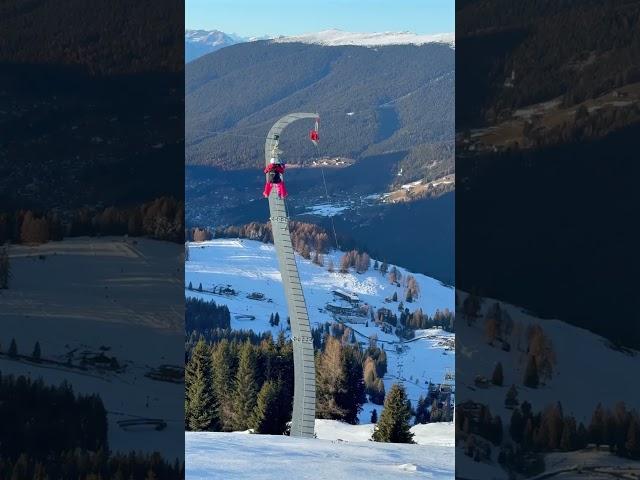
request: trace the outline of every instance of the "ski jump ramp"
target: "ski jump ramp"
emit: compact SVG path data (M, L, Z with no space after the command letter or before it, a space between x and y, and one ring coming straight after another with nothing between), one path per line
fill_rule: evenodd
M286 297L292 332L294 363L294 400L290 436L314 437L316 391L316 384L314 352L308 313L292 245L287 214L284 199L279 197L274 187L268 197L274 242ZM265 145L265 163L268 167L271 158L278 155L278 144L281 133L289 124L301 119L315 119L319 116L314 113L293 113L283 117L274 124L268 133Z

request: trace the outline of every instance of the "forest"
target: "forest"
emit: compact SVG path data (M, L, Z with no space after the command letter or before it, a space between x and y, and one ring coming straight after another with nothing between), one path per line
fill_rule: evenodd
M47 386L40 380L32 380L23 376L0 375L0 466L0 478L20 480L25 479L44 480L56 478L72 478L82 480L126 480L130 478L150 480L176 480L184 477L184 465L178 461L168 462L159 455L134 452L123 454L110 453L107 437L107 413L100 396L76 394L67 382L57 386Z
M120 207L94 208L84 207L64 213L56 210L41 212L29 210L21 210L11 213L0 213L0 245L8 242L18 244L36 245L52 241L59 241L66 237L89 236L128 235L133 237L144 236L160 240L180 242L184 231L184 202L171 197L160 197L152 201L129 207Z

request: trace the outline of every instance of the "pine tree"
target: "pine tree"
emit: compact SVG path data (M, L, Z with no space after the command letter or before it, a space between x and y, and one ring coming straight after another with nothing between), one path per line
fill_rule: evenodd
M232 406L233 414L232 426L234 430L246 430L249 426L256 403L257 384L255 376L256 374L256 362L255 353L250 342L247 340L242 346L240 350L238 369L236 375Z
M629 426L627 431L625 444L625 448L629 457L633 459L637 459L640 458L640 436L639 421L638 416L630 420Z
M255 433L281 435L284 431L286 426L279 422L278 402L280 394L280 384L271 380L267 380L262 386L258 394L255 408L251 420L251 428L253 428Z
M377 423L378 419L377 409L374 408L371 413L370 422L370 423L375 424Z
M190 281L188 286L188 290L193 290L193 286L191 281Z
M214 429L218 427L217 409L212 386L212 372L211 357L209 348L202 337L194 348L185 370L185 421L188 429L194 431L205 431Z
M41 360L41 349L40 345L38 341L36 341L32 355L32 359L38 362Z
M16 338L12 338L8 352L9 357L10 357L14 358L18 356L18 352L17 345L15 339Z
M503 368L501 362L498 362L495 367L492 376L492 383L497 386L502 386L503 384Z
M279 312L278 314L276 311L274 318L274 324L275 326L279 326L280 320Z
M395 290L392 297L392 301L397 302L398 300L398 296L396 291Z
M198 291L201 292L203 291L202 283L199 283Z
M506 395L505 402L505 406L509 408L517 406L519 402L518 399L518 393L515 385L512 385L508 391Z
M411 417L411 412L409 407L405 389L401 384L394 384L389 393L385 402L383 411L373 433L372 440L379 442L406 443L413 443L413 433L410 432L410 426L409 421Z
M232 427L232 407L231 409L232 398L230 386L232 383L233 377L231 369L231 364L235 356L231 350L228 339L223 339L213 347L212 356L212 386L218 405L218 411L221 428L225 431L231 431Z
M383 261L379 268L379 270L380 274L384 276L387 274L388 270L388 265L386 261Z
M525 371L523 382L524 385L531 388L537 388L539 383L539 379L536 359L533 355L529 355L527 365Z
M6 248L0 249L0 289L9 289L9 281L11 277L11 268L8 253Z

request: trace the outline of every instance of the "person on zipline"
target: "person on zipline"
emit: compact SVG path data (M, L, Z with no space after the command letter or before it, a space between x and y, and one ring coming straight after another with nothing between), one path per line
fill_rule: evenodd
M275 159L271 157L270 164L263 170L267 177L263 194L267 198L268 198L274 185L277 193L282 199L288 195L284 184L283 175L286 166Z

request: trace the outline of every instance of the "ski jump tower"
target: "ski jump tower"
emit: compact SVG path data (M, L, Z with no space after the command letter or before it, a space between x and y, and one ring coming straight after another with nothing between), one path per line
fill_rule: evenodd
M307 308L294 255L284 199L279 197L274 187L268 197L273 237L290 317L292 334L294 362L294 401L290 435L300 437L314 437L316 386L314 354L313 344ZM283 117L272 126L267 136L265 146L265 162L268 167L271 158L278 158L279 152L278 145L281 134L288 125L300 119L317 119L318 115L314 113L293 113Z

